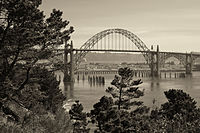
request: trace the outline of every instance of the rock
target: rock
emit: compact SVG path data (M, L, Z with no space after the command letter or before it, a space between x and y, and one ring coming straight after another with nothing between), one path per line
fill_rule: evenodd
M3 103L3 112L7 115L11 115L15 120L16 121L22 123L24 120L24 118L30 115L30 111L29 110L25 108L21 105L15 101L13 100L7 100L7 101Z

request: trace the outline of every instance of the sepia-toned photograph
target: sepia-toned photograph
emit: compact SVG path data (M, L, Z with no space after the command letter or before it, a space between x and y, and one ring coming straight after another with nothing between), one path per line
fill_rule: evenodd
M200 0L0 0L0 133L200 133Z

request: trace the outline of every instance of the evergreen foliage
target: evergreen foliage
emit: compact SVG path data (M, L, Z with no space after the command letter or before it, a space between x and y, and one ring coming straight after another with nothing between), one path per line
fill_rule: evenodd
M133 70L130 69L130 68L124 67L126 68L121 68L118 70L118 74L120 75L115 75L115 76L112 82L110 83L115 87L108 87L106 90L106 92L110 93L113 97L113 98L117 98L116 102L115 100L115 103L118 107L119 111L122 107L122 109L130 109L130 107L134 105L138 105L138 106L142 105L142 102L140 100L139 102L135 101L131 101L131 99L136 98L138 98L144 95L144 89L143 91L139 90L138 84L139 86L142 82L141 79L133 81Z
M139 122L134 119L144 114L148 113L149 109L145 106L143 106L143 102L139 101L135 101L132 99L138 98L144 95L144 89L142 92L139 88L138 85L142 83L140 79L134 81L133 78L133 72L130 68L124 67L126 68L121 68L117 71L119 75L116 75L111 83L114 87L109 87L105 90L112 95L112 97L108 97L104 96L100 99L100 101L93 106L94 108L91 112L91 118L93 123L97 123L97 125L98 129L94 132L112 132L110 133L136 132L137 128L137 124L135 124Z
M170 89L169 91L165 91L164 93L166 97L168 100L169 101L163 104L162 104L160 112L161 111L167 118L172 119L173 119L176 114L178 114L186 117L186 121L192 121L197 118L196 117L197 114L193 114L196 113L197 109L196 105L196 101L194 101L194 99L189 96L190 95L186 93L181 90Z
M1 89L5 94L10 83L14 87L16 91L22 90L29 80L29 75L32 68L39 64L37 63L39 60L51 58L57 54L53 51L62 44L62 39L64 36L66 40L70 40L70 34L74 31L72 26L68 30L67 27L70 21L62 20L62 12L59 10L53 9L52 13L51 13L49 18L45 19L43 12L38 9L42 1L40 0L31 0L27 1L15 0L1 0L0 9L1 9L0 14L1 19L0 30L0 60L1 58L0 67L0 77ZM13 75L20 75L20 80L15 80ZM50 66L50 64L46 64L46 65Z
M51 72L46 69L37 67L33 69L33 73L30 76L30 82L33 83L38 83L40 86L39 90L44 96L42 102L46 109L47 110L52 111L50 112L55 113L58 108L61 107L63 102L66 98L62 93L60 87L59 89L59 85L60 81L57 81L55 76L53 72Z
M95 132L127 133L133 132L146 133L152 132L157 133L162 133L160 132L167 133L169 132L174 133L196 133L200 132L200 109L196 107L196 102L186 93L181 90L177 90L173 89L166 91L164 93L168 101L160 106L162 108L157 108L153 110L149 113L149 108L143 105L141 101L131 101L132 98L137 98L143 95L143 91L138 91L139 89L138 85L141 83L141 80L132 81L131 69L127 68L120 68L118 75L114 79L111 84L116 87L110 87L105 91L112 95L112 97L103 96L98 103L94 104L93 108L94 108L91 112L90 116L92 123L96 123L97 128Z
M148 131L155 132L164 132L183 133L187 133L191 132L192 133L196 133L200 132L200 109L196 107L196 101L192 98L186 93L181 90L170 89L170 90L164 92L166 97L168 101L166 103L162 104L160 109L152 110L149 121L152 127L148 129L150 130Z
M75 101L75 104L73 104L69 112L70 116L70 119L73 120L74 120L73 127L74 127L73 129L73 133L89 133L89 130L91 129L87 128L88 123L87 120L87 115L84 111L83 113L83 108L82 104L79 103L79 101Z
M59 88L59 83L56 79L53 73L46 69L48 65L51 66L52 62L40 63L57 55L56 50L59 46L63 44L62 39L65 38L67 42L73 32L73 27L67 27L70 21L62 20L62 11L54 9L48 18L45 18L44 13L39 8L43 0L1 0L0 3L0 114L1 120L0 128L5 129L5 132L11 132L6 129L11 128L15 133L15 130L21 132L67 132L63 130L69 125L69 120L66 113L62 110L62 103L65 98L62 94ZM58 112L62 113L64 118L61 119ZM43 124L50 124L51 122L52 127ZM61 129L54 128L56 127Z

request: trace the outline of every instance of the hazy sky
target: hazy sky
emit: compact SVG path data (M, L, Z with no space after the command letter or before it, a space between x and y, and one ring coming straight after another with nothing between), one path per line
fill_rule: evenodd
M152 45L160 45L160 49L163 51L167 51L188 52L193 51L200 52L200 0L43 0L42 6L40 8L46 12L44 13L48 16L53 8L59 9L63 11L63 18L69 21L71 26L74 26L75 31L72 36L74 42L74 46L77 48L84 44L87 40L95 34L109 28L122 28L130 31L137 35L149 48Z

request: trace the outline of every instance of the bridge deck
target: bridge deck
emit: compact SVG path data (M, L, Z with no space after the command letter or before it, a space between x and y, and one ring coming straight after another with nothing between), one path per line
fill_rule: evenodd
M158 51L147 51L133 50L120 50L106 49L73 49L73 51L80 51L78 52L84 51L99 52L124 52L127 53L125 52L130 53L132 52L133 54L133 52L138 53L155 53ZM189 53L175 52L165 52L159 51L159 53L164 53L162 54L166 53L171 54L176 54L187 55L185 54L190 55L191 54L195 56L200 56L200 54L194 53ZM64 51L64 49L56 49L59 51Z

